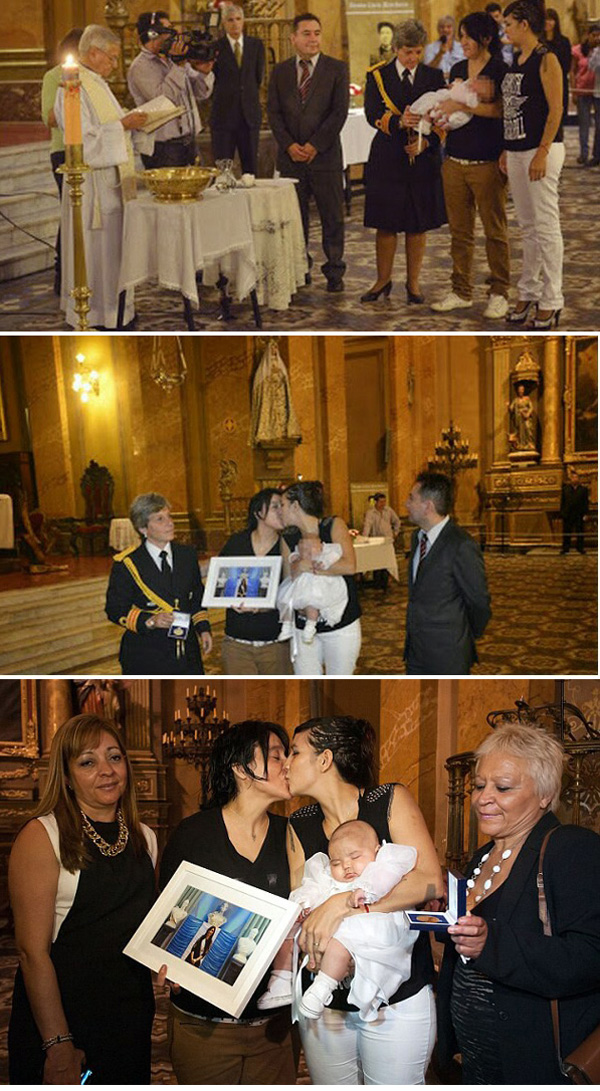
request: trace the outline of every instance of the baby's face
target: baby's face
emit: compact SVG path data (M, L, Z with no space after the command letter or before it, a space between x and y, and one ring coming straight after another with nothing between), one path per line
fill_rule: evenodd
M352 835L343 835L334 839L329 849L331 875L337 881L350 882L361 874L368 863L373 862L376 857L377 846L366 840Z

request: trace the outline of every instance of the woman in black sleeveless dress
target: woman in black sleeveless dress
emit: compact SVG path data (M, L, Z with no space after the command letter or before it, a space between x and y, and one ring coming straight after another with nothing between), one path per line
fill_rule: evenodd
M91 1069L90 1084L146 1084L150 1082L151 1030L155 1006L150 971L122 954L123 949L151 907L155 890L156 837L138 821L131 769L119 734L113 724L91 715L79 715L66 722L53 738L47 786L36 816L18 835L11 855L9 884L20 963L15 982L9 1032L10 1083L24 1084L79 1084L83 1069Z
M300 560L291 564L291 575L306 571L318 573L324 577L344 576L348 593L348 603L339 623L332 627L322 621L318 621L315 639L309 644L296 640L296 657L294 661L294 673L298 675L333 674L348 675L354 673L361 645L360 607L354 574L356 565L352 542L346 523L338 516L323 517L324 509L323 484L318 481L298 481L286 488L281 495L283 521L288 530L282 543L285 575L290 575L290 551L298 550ZM338 543L342 549L341 559L320 573L311 555L309 539L323 543ZM303 614L296 611L295 628L301 632L306 620Z
M544 12L537 0L513 0L504 11L506 36L516 51L512 66L502 80L504 144L508 177L516 214L522 232L523 266L518 285L519 302L506 318L511 325L524 325L533 311L533 328L542 330L558 324L562 305L563 242L560 223L558 187L565 156L562 127L563 101L563 75L558 58L540 40L544 31Z
M271 804L291 798L284 769L289 744L287 734L280 725L261 721L246 721L232 726L213 745L210 762L210 799L207 807L183 820L170 837L161 860L160 883L163 888L184 860L286 898L290 892L289 873L285 849L286 819L269 811ZM257 1007L257 1000L265 990L270 976L267 972L238 1020L230 1017L221 1010L185 989L172 992L168 1031L171 1059L179 1083L188 1085L243 1084L294 1084L296 1077L296 1065L292 1051L290 1007L266 1013Z
M442 888L441 873L436 853L420 810L405 787L394 783L372 788L375 733L370 723L349 716L312 719L296 728L287 765L291 793L310 796L317 802L292 814L288 829L288 854L293 889L300 883L305 861L317 852L327 852L328 840L337 826L356 817L372 825L381 840L414 845L418 853L416 868L376 906L378 912L390 912L414 906L439 895ZM365 1023L346 1001L347 990L336 989L332 1003L319 1019L300 1021L303 1048L314 1084L361 1083L398 1084L423 1083L435 1036L435 1014L432 991L433 965L428 935L422 932L413 948L412 975L381 1010L375 1022ZM320 954L342 919L364 910L348 910L346 893L335 895L311 913L303 927L300 944L310 954L309 970L318 966Z

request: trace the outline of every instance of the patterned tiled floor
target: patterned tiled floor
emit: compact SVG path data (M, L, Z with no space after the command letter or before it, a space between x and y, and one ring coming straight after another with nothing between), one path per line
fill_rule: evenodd
M265 330L420 331L506 330L505 322L492 323L481 316L485 305L487 268L482 233L478 227L475 263L476 292L473 308L440 316L431 311L428 305L407 307L403 286L405 278L402 238L399 242L394 288L389 302L381 301L374 305L361 305L358 298L374 281L374 232L362 227L363 199L355 198L347 225L345 293L328 297L318 269L321 260L317 229L312 232L312 252L315 260L313 285L300 289L287 312L262 311ZM567 160L561 183L561 210L565 247L565 288L566 304L561 321L562 328L577 331L597 330L600 326L600 289L598 235L589 209L599 194L600 170L577 167L577 130L571 126L566 132ZM53 275L49 270L0 285L0 331L34 331L67 329L52 290ZM180 296L148 284L136 290L137 328L143 331L185 330ZM448 227L429 234L421 286L428 302L449 290L450 264ZM243 304L234 307L234 320L226 324L219 315L217 292L204 288L197 328L212 331L254 329L250 305ZM521 247L512 205L508 205L514 284L520 269Z

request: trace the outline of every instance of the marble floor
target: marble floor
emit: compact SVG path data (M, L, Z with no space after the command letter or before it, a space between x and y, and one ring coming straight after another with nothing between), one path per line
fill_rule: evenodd
M491 322L483 317L487 293L487 268L481 229L478 225L475 259L475 295L473 308L443 315L434 313L427 304L449 290L450 264L448 227L429 233L422 280L426 303L421 306L407 306L404 289L405 271L401 238L396 262L394 287L390 299L369 305L359 303L359 297L374 281L374 232L362 226L363 197L356 197L347 223L345 292L328 296L319 268L321 261L319 235L313 218L311 249L314 259L313 283L299 290L287 311L262 310L264 330L369 331L490 331L507 329L503 321ZM565 242L565 307L561 319L561 328L574 331L596 331L600 326L600 285L597 232L590 215L590 204L597 198L600 168L584 169L576 164L578 149L576 128L566 129L567 159L561 182L561 217ZM53 291L53 271L45 271L0 284L0 331L68 330ZM136 290L137 329L144 331L185 330L181 296L148 283ZM226 323L220 315L216 290L203 288L200 312L196 316L197 329L217 332L254 330L253 317L249 302L233 306L233 319ZM509 201L509 221L514 285L518 276L521 259L521 245L512 205Z

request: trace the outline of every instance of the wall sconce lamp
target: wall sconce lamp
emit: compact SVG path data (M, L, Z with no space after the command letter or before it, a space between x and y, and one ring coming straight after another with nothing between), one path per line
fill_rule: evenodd
M92 392L98 397L100 388L99 383L99 374L96 370L87 368L83 366L85 362L85 356L80 353L76 355L76 360L80 367L79 371L75 372L72 384L72 390L79 394L82 402L85 403L89 402Z

